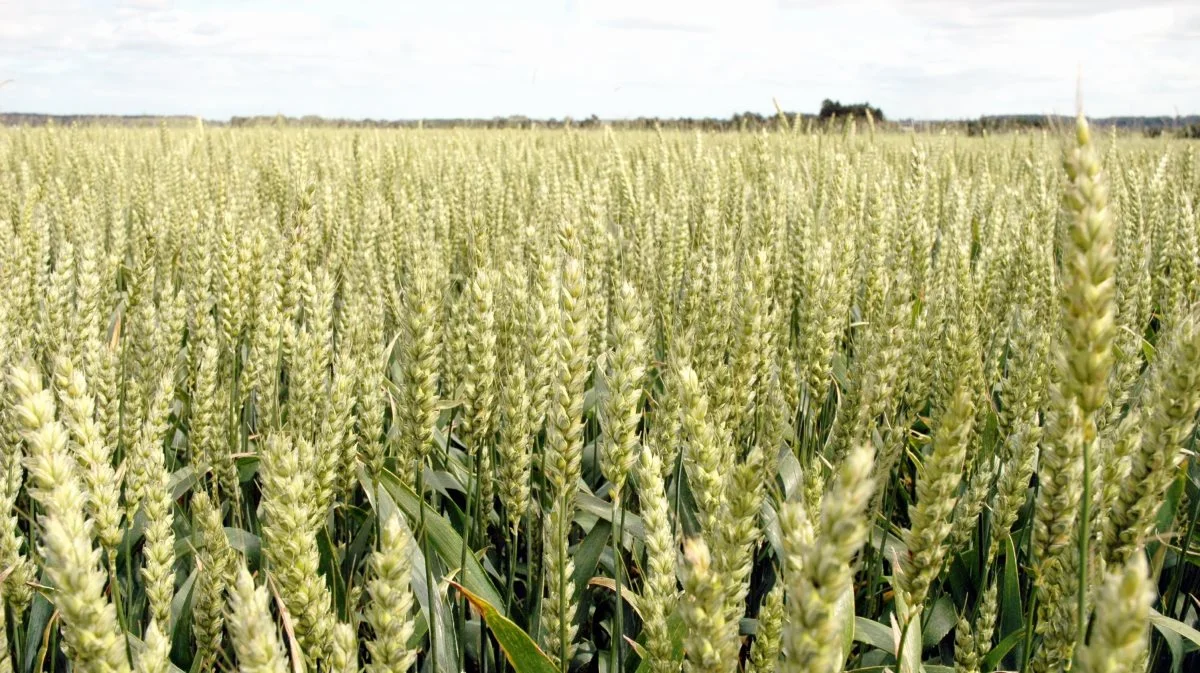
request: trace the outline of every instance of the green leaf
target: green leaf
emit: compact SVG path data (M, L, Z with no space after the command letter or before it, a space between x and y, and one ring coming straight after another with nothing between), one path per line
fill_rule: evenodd
M592 597L586 590L588 580L597 574L602 555L610 548L611 526L606 520L593 520L591 529L583 541L570 552L575 564L572 580L575 586L575 595L578 601L574 622L578 626L583 626L587 615L590 611L589 607Z
M797 493L801 487L803 476L803 468L793 452L788 451L781 453L777 469L782 485L782 492L785 500Z
M1016 646L1022 642L1025 632L1023 628L1012 632L1006 636L994 647L984 657L981 664L981 670L996 670L1000 665L1003 658Z
M581 596L589 579L596 575L601 556L605 550L611 538L611 525L606 521L598 521L585 538L571 554L575 566L572 579L576 586L576 596Z
M343 576L353 578L356 570L360 567L367 555L373 551L372 547L376 522L376 516L374 511L348 507L344 509L348 515L354 515L347 518L356 520L357 529L346 546L341 563ZM351 621L351 617L354 607L349 601L344 601L342 606L346 611L338 616L344 621Z
M672 658L674 662L682 663L684 657L683 638L686 627L677 604L676 608L668 618L668 631L672 645ZM643 656L635 673L649 673L651 665L650 659Z
M506 657L517 673L558 673L558 669L549 658L524 631L501 614L493 604L455 582L450 583L459 590L481 615L491 630Z
M696 515L698 509L686 470L682 469L684 457L684 452L680 452L677 461L676 478L672 480L668 490L668 498L670 502L676 502L677 497L679 506L674 512L685 537L694 537L701 534L700 525Z
M333 542L330 538L328 527L322 526L316 536L319 554L319 569L322 575L326 578L330 585L335 611L339 614L344 614L347 589L345 580L342 575L337 553Z
M236 465L240 483L246 483L252 481L258 470L260 460L258 455L247 455L236 458Z
M924 648L930 648L938 644L956 626L957 618L952 602L948 596L942 595L934 604L925 623L922 635L922 644Z
M886 532L881 526L875 525L868 539L868 544L874 547L882 553L886 559L891 560L907 555L907 548L903 540L890 532Z
M640 619L644 617L641 608L640 597L628 585L623 583L621 599ZM604 588L615 594L616 588L616 583L614 578L606 577L593 577L587 583L588 586L595 586ZM743 621L754 621L756 624L757 620L745 620L743 617Z
M643 645L637 641L625 635L625 640L638 657L644 662L648 656L648 653Z
M584 417L592 410L603 397L603 390L598 389L598 386L594 386L586 390L584 396L583 411ZM599 385L603 385L604 376L596 377L599 381Z
M189 624L191 619L191 605L192 591L199 572L194 568L173 596L170 608L172 632L164 634L171 639L173 649L176 642L180 639L186 640L185 629L179 628L185 615Z
M855 630L855 604L853 587L847 589L834 605L834 620L842 624L842 656L838 666L845 663L845 659L849 654L853 646Z
M577 497L577 504L581 512L593 515L599 520L611 524L613 516L613 507L611 503L601 499L590 493L581 490ZM625 513L623 546L628 548L632 540L641 541L645 539L645 532L644 523L638 515L628 511Z
M256 568L260 565L261 541L259 537L243 529L230 527L225 527L224 531L231 548L240 552L246 556L248 564L251 569Z
M999 590L999 608L1000 612L999 635L1002 643L1013 633L1024 633L1025 617L1018 573L1017 553L1011 535L1005 536L1005 556L1003 573ZM1017 659L1022 659L1024 646L1023 637L1014 644L1014 653ZM996 661L997 667L1002 662Z
M761 519L761 524L768 544L774 553L776 558L785 558L782 539L782 530L779 521L778 513L773 504L769 499L765 499L762 506Z
M457 568L463 556L464 541L449 522L425 502L418 499L415 493L394 474L385 470L379 475L379 484L409 520L410 526L417 526L420 519L420 506L425 509L425 521L430 546L448 567ZM482 566L473 553L467 553L466 557L466 567L461 569L461 581L464 586L494 606L503 606L503 599L492 584ZM362 487L374 504L375 495L370 478L363 469L359 469L359 479Z
M179 469L170 475L169 482L169 489L171 493L172 500L177 500L183 496L197 481L197 476L192 467L188 466Z
M50 635L52 617L55 611L52 604L39 592L34 592L29 618L25 625L26 632L25 659L23 666L24 671L41 671L45 667L37 660L40 654L44 658L43 648Z
M851 386L850 382L849 369L845 355L839 352L833 358L831 364L831 373L837 386L842 390L850 390Z
M466 494L466 488L455 476L445 471L439 471L425 468L425 487L437 492L447 498L453 498L453 492Z
M994 447L998 443L999 431L999 422L998 415L993 411L989 411L985 418L981 440L983 455L993 455Z
M1183 640L1177 633L1159 630L1159 632L1171 653L1171 669L1172 673L1179 673L1182 669L1182 662L1184 657Z
M1163 497L1162 503L1157 512L1157 530L1169 530L1174 522L1180 501L1183 495L1187 477L1183 470L1179 469L1175 478L1171 483Z
M891 627L864 617L855 617L854 624L854 640L889 653L893 653L895 648Z
M426 563L436 563L436 558L427 560L421 551L420 543L411 545L410 557L413 564L412 584L414 593L420 606L418 613L426 622L432 622L431 642L435 641L438 649L438 673L456 673L456 655L459 644L459 635L454 626L454 620L446 593L438 589L439 573L433 571L434 592L430 597L429 584L426 580ZM419 646L409 641L412 647Z
M1171 632L1189 641L1200 648L1200 631L1190 626L1170 617L1163 615L1155 610L1151 609L1150 617L1150 621L1153 626L1161 632Z
M1141 346L1143 356L1147 362L1153 362L1155 357L1155 352L1156 350L1151 343L1139 335L1139 339Z

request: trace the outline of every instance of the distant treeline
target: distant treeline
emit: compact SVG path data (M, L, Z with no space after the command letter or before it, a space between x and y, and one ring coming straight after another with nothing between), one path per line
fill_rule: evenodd
M175 126L197 125L197 117L178 115L58 115L35 113L0 113L0 126L43 126L51 124L58 126L89 125L112 126L149 127L162 125ZM221 122L212 122L205 120L206 124L221 124Z
M882 110L867 103L844 104L826 99L817 114L781 111L774 114L742 112L727 118L670 118L642 117L627 119L604 120L594 115L583 119L538 119L517 115L487 119L455 118L413 120L341 119L313 116L234 116L227 120L202 120L205 125L222 127L413 128L477 128L481 129L592 128L607 126L618 129L654 130L659 128L712 131L750 131L786 129L804 132L842 132L852 123L864 131L868 123L882 130L957 131L973 135L1044 129L1049 130L1069 128L1074 122L1073 117L1040 115L992 115L970 120L888 120ZM55 115L32 113L0 113L0 126L88 126L97 125L138 127L157 126L180 127L197 125L199 118L186 116L130 115ZM1153 137L1163 135L1200 139L1200 114L1182 117L1114 117L1091 119L1096 127L1112 127Z
M1155 137L1165 134L1172 134L1187 138L1200 138L1200 114L1180 117L1157 116L1147 117L1125 116L1089 119L1091 124L1098 127L1114 127L1126 131L1141 132L1148 136ZM1051 129L1071 128L1075 122L1075 117L1062 115L1053 116L1045 115L996 115L979 117L979 119L966 122L966 130L971 135L1018 130Z
M209 126L250 127L383 128L474 128L489 129L574 128L598 128L606 125L614 128L652 130L656 128L690 129L712 131L730 131L772 129L784 123L790 128L800 124L800 129L838 123L839 116L788 112L766 115L753 112L742 112L727 118L669 118L647 117L607 120L594 115L583 119L561 118L537 119L519 115L485 118L400 119L396 120L327 118L313 115L298 117L280 115L234 116L227 120L204 119L203 123ZM141 127L165 125L169 127L193 126L198 123L197 117L140 115L132 116L102 115L57 115L30 113L0 113L0 126L42 126L50 124L59 126L94 125ZM863 116L850 111L840 116L842 122L847 118Z
M822 103L819 114L819 119L826 120L851 118L858 119L868 119L878 122L885 122L885 115L879 107L873 107L868 103L843 104L838 101L826 99Z

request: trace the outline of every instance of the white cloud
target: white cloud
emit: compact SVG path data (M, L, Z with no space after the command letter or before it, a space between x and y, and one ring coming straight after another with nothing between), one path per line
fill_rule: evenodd
M1191 66L1200 61L1200 12L1186 0L1154 0L1135 5L1115 0L1060 0L978 3L971 0L750 0L735 4L705 0L543 0L512 4L484 4L482 0L446 5L336 3L119 0L98 3L69 0L0 1L0 78L17 80L0 92L0 109L59 112L179 112L220 116L277 112L376 117L529 115L548 116L726 115L745 109L768 111L775 96L788 108L812 110L824 97L872 101L894 116L963 117L985 113L1070 111L1077 67L1082 66L1088 110L1097 114L1200 112L1200 74Z

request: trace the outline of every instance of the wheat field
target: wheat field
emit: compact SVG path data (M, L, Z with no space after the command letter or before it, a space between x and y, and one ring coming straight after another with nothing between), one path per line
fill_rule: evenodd
M25 129L0 130L0 369L0 596L0 673L217 671L722 673L1184 671L1200 665L1200 471L1193 459L1200 394L1200 165L1193 144L1090 130L1082 118L1073 130L982 138L877 132L873 127L724 134L587 130Z

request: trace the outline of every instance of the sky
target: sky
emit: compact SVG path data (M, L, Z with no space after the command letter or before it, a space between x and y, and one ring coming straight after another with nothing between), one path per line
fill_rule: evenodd
M1074 111L1077 80L1089 116L1200 114L1200 3L1196 0L681 0L291 0L0 0L0 82L0 111L69 114L186 114L213 119L262 114L397 119L525 115L537 118L727 116L740 111L772 112L774 98L786 110L815 112L824 98L877 105L891 118L962 119L991 113L1069 114Z

